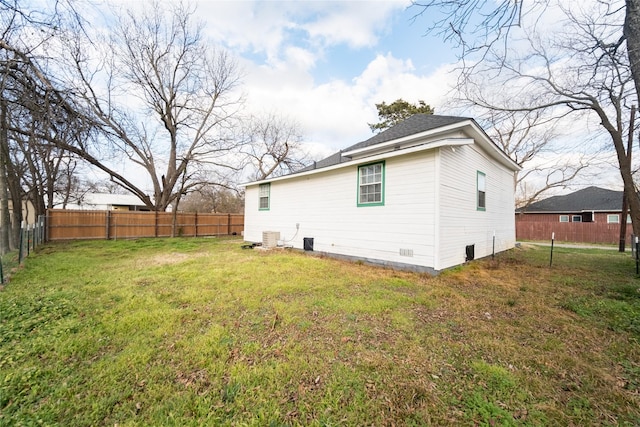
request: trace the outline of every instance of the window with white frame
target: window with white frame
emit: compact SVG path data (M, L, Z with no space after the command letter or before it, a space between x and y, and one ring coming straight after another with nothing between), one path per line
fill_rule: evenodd
M260 184L259 189L259 210L269 210L270 206L270 183L265 183L267 184Z
M559 222L569 222L569 215L560 215L559 218Z
M385 163L383 162L376 163L359 166L358 171L358 206L377 206L384 205L384 171Z
M477 210L486 210L486 174L477 170Z
M619 214L608 214L607 217L607 223L611 223L616 224L620 222L620 218Z
M582 216L580 215L573 215L572 218L572 222L582 222Z

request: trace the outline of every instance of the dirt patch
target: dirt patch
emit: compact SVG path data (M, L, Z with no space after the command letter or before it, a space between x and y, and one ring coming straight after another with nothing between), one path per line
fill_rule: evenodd
M154 266L171 265L180 263L185 261L189 259L198 258L208 255L205 253L190 254L182 253L169 253L167 254L159 254L152 257L141 260L140 263L146 266Z

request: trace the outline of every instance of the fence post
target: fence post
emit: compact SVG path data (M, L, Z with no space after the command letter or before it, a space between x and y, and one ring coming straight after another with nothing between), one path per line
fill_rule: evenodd
M195 212L194 217L194 224L195 232L194 236L197 237L198 237L198 214L199 213Z
M46 226L47 222L46 219L46 215L42 215L40 216L41 230L41 243L45 243L47 240L47 233L46 235L47 230Z
M20 229L19 248L19 257L18 255L19 264L21 264L22 263L23 251L24 228L24 220L23 222L22 220Z
M50 232L50 225L51 221L49 215L51 210L47 209L45 213L45 215L43 219L43 241L48 241L51 239Z
M635 236L635 249L636 271L636 275L640 274L640 257L638 253L639 247L639 240L638 236Z
M231 213L227 214L227 235L231 235Z
M496 236L496 232L494 229L493 233L492 248L492 259L496 258L495 257L495 246Z
M110 239L110 223L111 215L109 210L105 211L105 239L108 240Z

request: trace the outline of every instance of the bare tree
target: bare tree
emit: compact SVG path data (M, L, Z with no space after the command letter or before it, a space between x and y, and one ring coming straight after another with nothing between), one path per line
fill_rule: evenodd
M598 162L595 156L582 153L575 157L570 155L580 151L580 147L585 141L573 141L569 144L560 144L560 140L566 141L568 137L559 130L560 124L556 116L547 116L543 110L523 111L499 111L494 109L484 110L478 118L494 141L500 146L507 155L523 168L521 172L516 172L514 179L516 191L516 208L523 208L536 201L554 189L564 188L591 165Z
M236 167L229 153L237 148L237 143L226 134L243 97L235 92L240 80L236 64L226 52L212 48L203 41L201 27L193 23L195 11L180 4L167 6L167 11L159 2L145 6L139 15L130 11L120 16L118 25L110 40L94 42L93 48L103 51L104 60L89 56L87 42L81 32L77 31L70 57L78 85L74 90L82 99L93 120L103 132L95 143L68 148L108 173L113 181L135 194L150 208L161 211L177 201L180 196L202 183L194 181L194 171L204 167L217 168L232 168ZM121 162L125 160L145 171L153 189L152 196L104 162L104 143L109 142L110 153Z
M216 186L207 185L202 187L187 195L181 203L181 210L187 212L210 213L241 213L244 208L244 200L242 192L232 189Z
M628 126L626 122L631 106L636 96L625 47L621 46L614 51L608 48L618 37L611 9L606 4L598 4L587 10L572 11L564 8L563 31L546 38L534 31L525 31L526 38L520 42L520 56L511 51L506 58L501 49L494 54L490 49L482 65L477 67L474 76L468 76L464 91L465 95L477 105L487 109L516 112L541 111L560 117L567 115L586 114L594 116L611 141L618 159L618 163L626 194L631 194L630 206L635 227L640 228L640 200L636 195L631 163L627 155L624 142ZM488 79L499 82L512 95L507 101L497 105L479 86Z
M273 112L262 116L253 116L245 121L240 139L244 141L242 152L246 157L247 166L252 170L251 174L253 179L260 180L273 176L278 176L292 172L304 166L307 156L302 147L302 135L299 124L288 118Z
M623 142L626 131L626 118L632 103L637 102L640 73L640 30L640 15L639 0L563 4L547 0L524 2L501 1L496 4L483 0L432 0L414 4L423 12L435 8L442 12L441 18L430 27L430 31L440 31L445 38L457 40L462 48L461 55L463 62L460 85L464 95L478 106L492 110L518 112L541 110L563 117L568 114L585 113L596 117L602 130L607 134L616 153L625 193L629 200L635 234L640 234L640 204L632 174L632 168ZM509 100L499 105L486 98L478 87L488 81L510 94ZM561 22L562 28L551 33L541 24L547 10L553 10L555 19Z
M36 208L36 214L43 214L46 207L45 200L52 204L54 188L65 163L62 154L51 146L47 149L43 143L50 135L52 114L58 94L50 92L50 80L35 62L38 55L46 64L46 56L42 54L58 32L63 13L75 14L72 6L64 0L57 1L50 10L31 10L21 2L7 0L0 0L0 57L1 135L0 144L2 163L0 170L1 190L0 198L2 210L2 250L13 247L17 244L21 222L23 201L31 200ZM9 198L13 207L10 218L8 207Z

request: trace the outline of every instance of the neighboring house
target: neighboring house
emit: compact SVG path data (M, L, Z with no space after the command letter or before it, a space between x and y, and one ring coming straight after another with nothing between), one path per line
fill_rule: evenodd
M620 240L620 227L623 199L623 191L617 191L591 186L566 195L555 196L533 203L527 207L516 211L516 234L518 239L527 240L550 240L553 232L556 240L560 241L594 243L606 243L617 244ZM627 220L627 237L632 233L631 220Z
M245 203L245 241L272 243L275 239L281 245L366 261L371 263L421 271L434 272L460 264L466 260L491 255L495 247L496 252L511 248L515 245L514 200L514 174L519 168L486 134L472 118L419 114L367 140L352 146L296 173L246 184Z
M80 201L76 203L68 203L63 209L76 210L114 210L137 211L149 211L150 209L136 196L132 194L128 194L92 193L88 193L83 195ZM57 201L53 208L59 209L63 208L62 203Z

